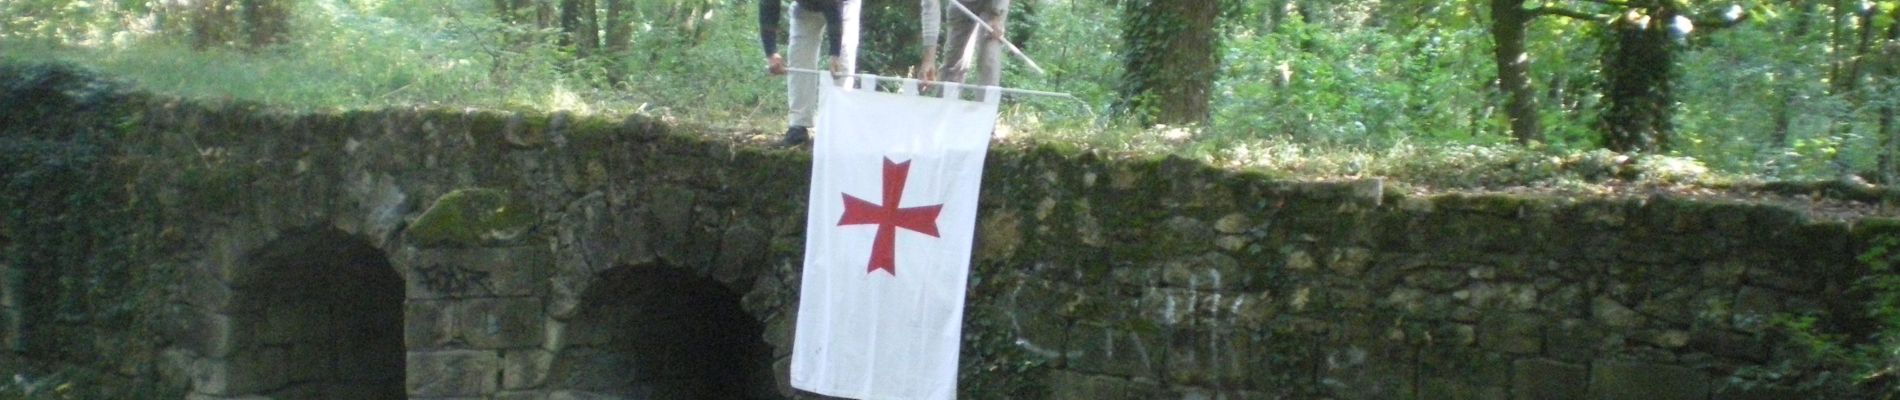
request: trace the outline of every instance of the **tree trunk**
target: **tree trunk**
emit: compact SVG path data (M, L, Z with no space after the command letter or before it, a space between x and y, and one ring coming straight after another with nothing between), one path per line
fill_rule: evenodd
M609 54L618 55L626 53L630 48L632 32L632 22L634 18L635 12L628 0L604 0L608 3L607 7L608 13L605 23L603 22L605 33L603 46Z
M1852 10L1843 16L1850 18L1854 37L1836 41L1846 46L1852 46L1851 52L1845 53L1834 70L1835 74L1830 79L1835 96L1845 101L1849 107L1848 111L1833 120L1832 129L1835 138L1843 140L1852 134L1853 121L1865 104L1865 98L1860 92L1863 76L1862 71L1863 61L1867 56L1874 35L1873 18L1878 10L1874 6L1862 9ZM1841 158L1846 151L1832 153L1831 158L1837 166L1845 168ZM1844 28L1837 26L1837 35Z
M1877 134L1880 138L1880 152L1877 158L1877 169L1879 173L1879 182L1883 184L1892 184L1896 182L1897 172L1894 163L1896 152L1900 150L1896 148L1896 136L1900 134L1893 129L1895 124L1895 107L1889 104L1881 106L1877 123L1878 130Z
M597 53L600 46L600 24L597 0L582 0L582 20L578 38L581 54L587 56Z
M1772 120L1773 126L1770 141L1771 148L1782 149L1788 146L1792 124L1792 113L1798 96L1791 90L1775 105L1775 114Z
M1783 90L1787 92L1776 106L1773 122L1774 126L1770 139L1771 147L1777 149L1787 148L1789 144L1792 115L1799 97L1796 88L1788 87ZM1789 40L1805 40L1810 32L1812 25L1812 19L1818 10L1819 2L1809 1L1793 1L1796 12L1794 25ZM1795 77L1796 71L1787 71L1782 74Z
M577 59L585 59L591 56L599 45L598 30L594 16L594 0L562 0L561 5L560 23L563 33L560 39L560 44L565 47L571 46L576 52Z
M1843 58L1848 53L1846 48L1847 44L1846 35L1843 31L1845 24L1841 19L1852 18L1854 13L1844 13L1846 0L1833 0L1831 11L1836 14L1830 16L1836 19L1831 21L1831 32L1828 39L1831 50L1829 53L1832 57L1829 67L1829 77L1834 82L1838 82L1838 79L1843 73L1846 62Z
M1603 47L1602 72L1604 76L1606 107L1601 116L1605 147L1615 151L1659 153L1667 150L1673 129L1673 95L1672 80L1675 69L1674 51L1667 25L1677 14L1675 9L1665 5L1649 10L1647 16L1633 15L1619 18L1606 27L1609 43ZM1639 19L1649 17L1646 22Z
M611 84L618 85L624 81L626 70L625 60L631 49L631 42L634 22L637 13L630 0L606 0L607 16L602 24L604 29L603 45L608 69L608 80Z
M1878 8L1869 7L1856 13L1856 33L1858 37L1852 54L1846 64L1844 73L1837 82L1840 86L1840 93L1858 103L1857 95L1863 76L1862 72L1864 61L1869 55L1869 51L1875 34L1874 19Z
M1492 32L1495 46L1494 55L1498 76L1499 89L1506 95L1506 112L1512 134L1521 145L1542 141L1538 105L1530 74L1530 59L1525 46L1525 37L1530 19L1535 16L1523 9L1524 0L1491 0L1493 21Z
M249 48L256 49L282 43L288 39L289 31L289 21L291 14L291 3L283 0L242 0L242 17L246 40L246 44Z
M1122 110L1132 113L1145 125L1160 124L1206 124L1210 117L1209 102L1214 81L1217 76L1220 51L1219 35L1216 30L1220 9L1220 1L1130 0L1123 4L1124 23L1123 30L1125 69L1120 89Z
M1334 24L1332 9L1331 10L1332 1L1299 0L1295 0L1295 7L1305 23L1311 25L1320 25L1330 27L1338 27Z
M191 42L193 47L200 50L212 47L229 45L235 36L236 20L233 12L236 8L232 0L203 0L190 12Z
M523 24L533 22L537 19L537 2L533 0L492 0L498 15L502 21L518 24Z
M1277 32L1287 15L1289 5L1287 0L1266 0L1266 8L1263 17L1264 32L1272 33Z
M1900 132L1895 132L1896 107L1892 100L1884 102L1879 108L1878 115L1877 134L1881 142L1877 168L1879 181L1884 184L1893 184L1900 175L1900 171L1896 171L1895 158L1900 156L1900 148L1896 148L1896 143L1900 141ZM1878 74L1885 79L1881 80L1884 93L1894 93L1896 89L1895 79L1900 79L1900 7L1892 10L1891 19L1877 58L1874 63L1874 67Z
M559 27L559 10L555 0L533 0L532 14L535 27L545 30Z

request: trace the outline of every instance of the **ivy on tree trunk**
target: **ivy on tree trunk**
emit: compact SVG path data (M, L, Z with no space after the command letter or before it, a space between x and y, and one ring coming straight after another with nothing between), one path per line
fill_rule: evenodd
M1606 44L1602 48L1602 75L1606 105L1600 117L1603 128L1605 148L1621 152L1661 152L1667 150L1673 130L1674 101L1672 83L1676 67L1674 60L1676 50L1672 44L1668 24L1679 14L1671 7L1665 5L1639 13L1630 13L1618 18L1606 27Z
M1530 70L1530 58L1526 49L1525 38L1529 23L1536 15L1523 7L1525 0L1491 0L1492 34L1494 42L1494 56L1498 74L1498 84L1501 91L1507 96L1506 111L1512 134L1521 145L1543 140L1540 124L1536 92L1532 85Z
M1205 124L1210 118L1209 102L1214 81L1219 72L1220 36L1216 28L1223 7L1219 1L1131 0L1123 3L1124 74L1121 84L1121 109L1136 116L1142 124Z

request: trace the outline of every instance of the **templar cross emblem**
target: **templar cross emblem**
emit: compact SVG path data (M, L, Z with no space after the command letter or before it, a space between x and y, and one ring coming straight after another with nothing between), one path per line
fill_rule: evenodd
M882 205L872 203L847 194L842 194L845 207L845 211L838 225L878 225L867 273L874 273L880 269L895 276L895 239L897 227L939 238L936 222L943 204L903 208L899 207L907 179L910 162L895 163L886 157L883 164Z

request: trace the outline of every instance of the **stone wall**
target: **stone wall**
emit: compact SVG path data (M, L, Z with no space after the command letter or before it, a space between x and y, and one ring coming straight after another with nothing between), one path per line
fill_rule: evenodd
M150 264L176 270L154 284L166 299L152 309L156 352L142 357L196 399L329 398L353 391L333 377L399 381L407 398L581 399L608 396L774 398L793 395L784 384L796 295L810 154L736 143L717 130L638 117L617 122L587 117L425 109L292 113L247 104L204 104L126 94L113 157L129 202L149 206L134 217L152 226ZM1865 270L1855 259L1874 237L1900 232L1891 221L1821 222L1770 206L1696 202L1663 197L1623 200L1477 195L1412 196L1384 190L1378 181L1297 184L1175 159L1123 159L1042 147L995 149L986 172L965 332L962 392L968 398L1711 399L1788 398L1808 395L1779 387L1741 389L1726 378L1738 369L1789 360L1798 351L1769 329L1770 317L1785 313L1818 315L1827 330L1865 335L1850 285ZM329 273L374 286L377 267L400 279L401 297L369 296L373 286L318 290L290 289ZM397 331L402 349L317 355L330 337L386 344ZM377 318L296 318L313 306L340 317L400 306L400 323ZM394 362L387 352L401 350L402 374L360 366Z
M1859 326L1860 302L1844 291L1864 269L1855 260L1870 236L1891 234L1891 223L1869 220L1857 225L1809 221L1790 211L1771 207L1653 198L1627 201L1530 198L1500 195L1408 196L1381 192L1379 182L1332 184L1286 183L1212 171L1185 161L1121 162L1033 153L991 165L1002 173L986 185L985 242L974 307L991 307L1047 372L1046 389L1052 397L1211 398L1239 392L1242 398L1704 399L1804 397L1781 388L1740 388L1725 379L1739 368L1786 360L1800 353L1768 331L1776 314L1819 315L1843 331Z

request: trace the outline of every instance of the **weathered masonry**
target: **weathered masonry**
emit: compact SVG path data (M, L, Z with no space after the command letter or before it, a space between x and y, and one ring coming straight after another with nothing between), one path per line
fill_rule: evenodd
M10 194L8 225L48 228L44 237L0 227L7 277L6 342L29 355L87 364L191 399L474 398L519 399L782 399L797 295L809 154L735 143L710 130L640 118L612 121L586 117L432 109L291 113L256 106L203 104L127 92L64 69L0 67L0 143L11 149L91 149L8 154L10 188L56 181L74 190ZM1736 386L1729 377L1740 368L1774 364L1802 351L1769 329L1773 315L1811 314L1836 333L1865 334L1857 297L1846 290L1866 269L1856 259L1878 237L1900 232L1891 221L1819 222L1777 207L1670 200L1584 200L1486 195L1413 196L1383 191L1376 182L1292 183L1170 159L1120 160L1043 148L999 148L989 157L966 327L962 389L966 398L1187 399L1765 399L1805 397L1789 386ZM111 256L66 255L54 249L84 245Z

